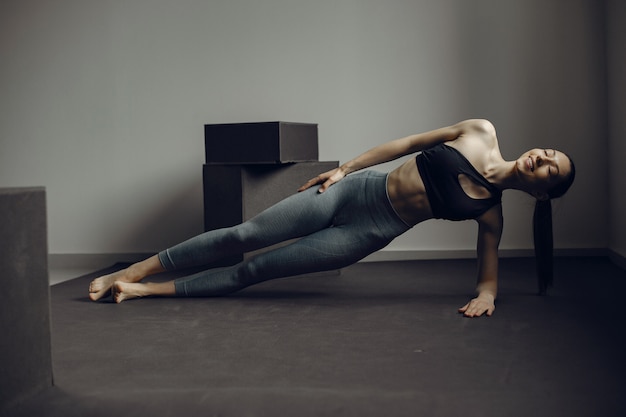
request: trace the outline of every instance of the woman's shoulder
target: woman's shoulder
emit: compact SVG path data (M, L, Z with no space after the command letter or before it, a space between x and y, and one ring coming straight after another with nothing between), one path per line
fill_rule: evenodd
M496 136L496 130L494 124L490 121L486 119L468 119L463 121L458 124L462 129L465 133L469 133Z
M493 161L501 159L500 151L495 129L494 125L486 119L473 119L467 121L466 129L464 134L454 141L448 144L455 148L480 172L484 175L487 171L487 167L491 165Z
M464 122L463 133L455 140L449 143L451 145L462 151L464 153L483 152L487 152L498 149L498 142L495 127L491 122L485 119L472 119Z
M496 129L493 123L486 119L470 119L466 121L465 132L464 136L479 139L486 142L487 144L494 145L497 141Z

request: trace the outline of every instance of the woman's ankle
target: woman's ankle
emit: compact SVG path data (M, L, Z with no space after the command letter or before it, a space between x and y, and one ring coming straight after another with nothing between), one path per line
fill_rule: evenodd
M137 263L131 265L127 270L127 275L131 282L138 282L147 276L152 275L158 273L165 272L165 270L161 264L157 255L151 257Z

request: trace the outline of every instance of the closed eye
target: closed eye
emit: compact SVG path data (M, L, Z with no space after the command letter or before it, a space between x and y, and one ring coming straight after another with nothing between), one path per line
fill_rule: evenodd
M549 174L550 176L554 176L559 174L559 170L558 165L555 165L555 167L549 167ZM550 149L546 149L545 148L544 153L548 158L548 156L552 156L552 157L556 156L556 150Z

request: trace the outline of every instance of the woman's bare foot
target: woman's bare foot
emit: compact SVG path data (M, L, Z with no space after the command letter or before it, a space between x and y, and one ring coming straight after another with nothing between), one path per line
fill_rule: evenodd
M155 295L160 296L171 296L175 295L175 286L173 281L161 283L132 283L120 281L115 281L111 289L113 296L113 300L117 303L136 298Z
M113 284L112 291L112 296L114 301L118 304L126 300L140 297L145 296L144 292L141 287L145 286L145 284L137 283L129 283L121 281L117 281Z
M136 278L132 276L127 268L95 279L90 283L89 290L89 296L92 301L96 301L110 294L112 287L116 281L121 282L135 282Z
M89 290L89 296L92 301L96 301L111 293L111 289L115 282L137 283L147 276L165 271L156 255L142 261L134 264L127 268L108 275L103 276L95 279L90 283Z

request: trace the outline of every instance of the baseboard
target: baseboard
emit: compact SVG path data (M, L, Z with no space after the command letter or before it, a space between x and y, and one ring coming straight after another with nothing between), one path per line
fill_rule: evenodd
M79 276L94 272L111 266L120 263L133 263L138 262L154 255L154 253L110 253L108 254L49 254L48 258L49 280L50 285L55 285L75 278ZM339 275L340 269L331 271L308 274L310 276L320 276Z
M154 255L154 253L109 253L105 254L49 254L48 259L49 269L91 269L96 270L104 268L120 262L127 263L134 263Z
M49 254L49 269L91 269L95 270L104 268L120 262L133 263L148 258L155 253L110 253L106 254ZM476 252L472 250L382 250L371 254L360 262L376 262L399 261L445 259L470 259L476 257ZM573 249L555 249L555 256L562 256L566 257L575 256L589 257L608 256L618 265L626 265L626 259L615 252L602 248L575 248ZM512 257L531 257L535 255L532 249L500 249L499 256L503 258Z
M448 251L426 250L381 250L370 255L359 262L381 262L400 261L423 260L446 259L467 259L476 257L476 252L473 250L454 250Z
M154 253L109 253L107 254L50 254L48 260L51 285L57 284L87 273L96 271L118 263L134 263L154 255ZM360 262L385 262L446 259L474 259L477 253L473 250L381 250L366 257ZM626 270L626 258L613 251L602 248L576 248L574 249L555 249L555 256L566 257L609 257L613 263ZM501 258L524 257L534 257L533 249L501 249L498 254Z
M476 257L476 250L415 250L405 251L383 250L372 254L362 260L361 262L374 262L397 261L448 259L471 259ZM600 248L570 248L566 249L555 249L554 255L558 257L597 257L608 256L608 249ZM524 257L534 257L534 249L499 249L499 257L503 258Z

